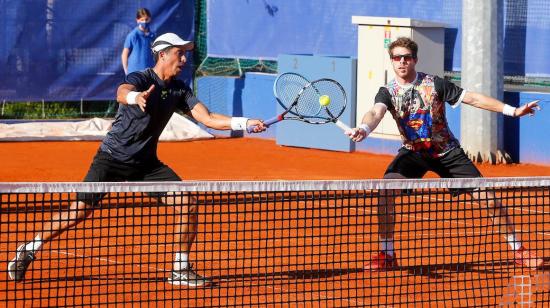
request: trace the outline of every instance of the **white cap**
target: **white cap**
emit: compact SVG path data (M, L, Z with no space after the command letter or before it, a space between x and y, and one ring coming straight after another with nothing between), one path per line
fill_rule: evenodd
M189 45L192 47L193 42L191 41L187 41L183 40L177 35L173 33L166 33L156 38L152 45L152 48L153 52L157 52L171 46L184 46Z

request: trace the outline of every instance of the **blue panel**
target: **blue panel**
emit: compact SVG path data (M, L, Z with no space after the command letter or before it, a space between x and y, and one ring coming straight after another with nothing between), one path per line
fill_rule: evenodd
M520 162L520 144L519 127L520 119L511 117L503 116L503 129L504 133L503 140L503 147L505 152L509 154L514 162ZM513 106L518 106L520 100L521 93L517 92L504 92L503 101Z
M233 79L230 79L222 77L203 77L197 79L197 97L208 107L210 111L217 113L228 114L228 99L227 94L228 82Z
M450 130L457 140L460 140L460 132L461 126L460 128L461 120L461 112L460 114L461 109L459 105L455 108L446 103L446 116Z
M126 35L136 26L135 15L138 7L147 7L152 13L152 30L158 34L174 32L188 40L194 39L194 2L178 0L144 0L140 1L122 0L115 1L107 0L84 1L64 0L47 1L43 0L0 0L3 15L0 19L0 94L0 100L51 100L114 99L116 88L124 78L120 57ZM189 64L182 75L190 81L191 69Z
M402 142L399 140L392 140L379 138L375 138L369 137L356 145L356 150L365 151L373 153L380 154L396 155L398 151L402 146Z
M274 81L276 77L276 75L255 73L245 73L245 84L242 101L243 107L243 115L249 118L263 119L267 119L276 115L277 107L277 103L272 91ZM264 132L259 134L250 134L249 137L275 139L277 129L277 125L274 125Z
M280 0L258 1L226 0L209 0L207 4L208 12L208 52L209 56L248 58L277 59L279 54L306 54L346 56L357 58L357 25L350 23L353 15L376 16L405 17L446 23L447 29L446 46L451 47L444 53L449 70L453 67L459 68L461 47L460 42L461 8L461 0L392 0L390 4L380 5L381 0ZM232 16L237 18L227 18Z
M278 67L279 73L292 72L299 73L311 81L321 78L330 78L339 82L345 89L348 101L347 107L340 120L351 127L355 127L355 119L356 105L355 101L356 93L356 60L348 58L299 55L280 55L278 61ZM341 151L354 151L355 144L344 134L342 130L335 125L330 123L322 125L316 125L308 124L298 121L284 121L277 124L277 143L283 145ZM283 112L282 107L278 106L278 112Z
M274 0L254 1L232 0L209 0L207 5L208 9L208 54L212 56L250 58L276 59L279 54L319 54L357 57L357 26L351 23L351 15L399 17L411 18L444 23L446 27L445 36L445 70L461 71L461 47L462 0L393 0L389 3L378 0ZM550 5L547 0L502 0L504 15L504 73L510 75L523 75L550 76L550 62L546 60L546 48L540 48L550 44L550 26L547 21L550 14Z
M550 94L534 93L523 92L519 94L519 105L521 105L534 100L540 99L543 110L534 116L526 116L519 119L519 161L525 163L550 164L550 144L548 135L550 128Z
M550 46L550 27L546 28L535 27L531 28L527 28L526 37L523 41L516 42L521 45L515 45L513 49L525 49L525 54L519 56L519 57L515 62L519 64L518 66L524 65L524 70L518 69L512 73L519 75L529 75L550 77L550 61L548 61L548 51L547 47L541 48L543 46ZM506 73L510 73L507 70ZM520 46L519 48L515 46Z
M232 95L230 95L234 88L234 78L218 77L202 77L197 79L197 97L211 112L229 115L232 113ZM215 135L230 136L230 131L221 131L209 129L204 127L207 131Z
M218 77L202 77L197 80L197 96L208 108L212 112L218 113L231 116L244 116L250 118L264 119L273 117L276 113L276 101L272 94L272 87L275 76L265 74L247 73L244 78ZM276 127L275 125L264 133L248 135L251 137L262 138L275 138ZM240 132L223 131L204 128L214 135L223 136L243 136Z
M522 92L505 92L504 99L506 103L514 106L518 106L534 100L541 100L540 104L543 109L534 116L526 116L519 118L504 117L504 149L511 155L514 162L544 164L550 164L550 144L547 140L550 118L550 113L547 112L550 110L550 94Z

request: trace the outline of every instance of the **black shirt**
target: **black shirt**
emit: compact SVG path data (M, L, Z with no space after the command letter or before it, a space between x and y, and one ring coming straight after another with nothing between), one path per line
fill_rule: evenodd
M158 161L157 154L157 146L159 137L176 109L180 110L186 114L199 102L190 89L182 80L174 79L167 83L160 79L153 70L150 68L143 71L130 73L122 84L130 84L136 87L135 91L142 92L148 90L151 85L156 85L147 100L145 112L140 109L139 105L126 105L120 104L116 117L111 129L101 144L101 150L107 152L116 160L126 163L139 164Z

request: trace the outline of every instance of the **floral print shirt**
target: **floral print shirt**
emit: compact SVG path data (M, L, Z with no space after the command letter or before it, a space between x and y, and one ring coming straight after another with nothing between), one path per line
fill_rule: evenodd
M461 102L465 91L461 88L448 81L436 76L418 72L415 80L411 84L401 85L394 79L384 86L380 88L374 102L385 104L396 122L403 141L403 146L408 149L424 156L435 158L441 157L453 149L460 146L459 142L453 135L448 126L445 111L445 101L455 108Z

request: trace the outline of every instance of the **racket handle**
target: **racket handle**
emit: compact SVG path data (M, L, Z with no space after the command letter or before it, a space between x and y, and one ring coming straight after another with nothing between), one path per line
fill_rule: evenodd
M283 119L282 115L279 115L264 121L264 125L268 127L273 124L283 120Z
M351 133L352 131L352 129L347 125L338 119L334 122L334 123L345 132L347 133Z
M283 119L282 115L278 115L278 116L271 118L265 121L264 122L264 126L269 127L269 126L282 120L284 120ZM253 133L254 131L255 126L248 126L247 128L247 132L249 133Z

